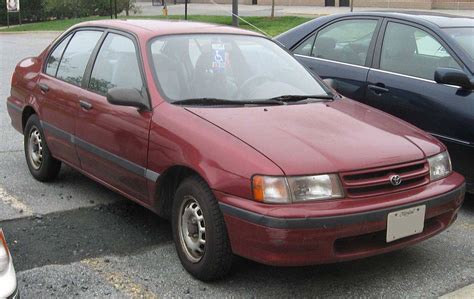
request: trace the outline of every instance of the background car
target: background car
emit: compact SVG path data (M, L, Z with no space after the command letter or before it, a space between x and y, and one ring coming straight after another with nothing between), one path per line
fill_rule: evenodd
M4 298L13 299L19 298L19 292L18 292L16 275L12 260L11 254L10 254L4 234L2 229L0 229L0 298Z
M357 13L333 15L312 20L275 38L294 53L301 62L324 79L331 78L333 87L341 94L389 113L407 121L441 139L448 147L453 163L454 168L466 177L468 193L474 191L474 18L418 12L363 12Z

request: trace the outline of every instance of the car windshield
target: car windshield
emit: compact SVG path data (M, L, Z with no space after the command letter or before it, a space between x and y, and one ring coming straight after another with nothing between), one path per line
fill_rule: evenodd
M474 27L461 27L459 28L446 28L444 29L463 49L470 57L471 59L471 63L474 63Z
M241 102L263 101L282 97L286 99L299 97L312 96L322 98L330 96L329 90L320 83L293 57L272 41L265 38L256 36L221 34L191 34L187 35L176 35L159 37L152 41L151 46L152 60L157 80L162 93L169 102L173 102L191 100L195 101L213 99L216 104L224 101Z

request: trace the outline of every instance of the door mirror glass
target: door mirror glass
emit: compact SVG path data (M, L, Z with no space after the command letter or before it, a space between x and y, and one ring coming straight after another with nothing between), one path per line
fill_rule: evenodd
M459 86L466 89L470 89L470 90L474 89L474 80L470 80L468 76L464 72L460 70L448 68L438 68L435 72L435 80L437 83L450 85Z
M110 88L107 93L107 101L113 105L124 106L136 107L141 110L144 109L148 109L147 101L145 96L143 96L141 92L136 89L132 88Z

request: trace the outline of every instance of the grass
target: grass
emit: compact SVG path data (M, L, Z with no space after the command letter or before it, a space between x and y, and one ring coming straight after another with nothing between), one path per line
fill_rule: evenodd
M286 16L273 18L267 17L244 17L245 20L272 36L274 36L286 31L311 19L303 17ZM105 19L109 17L89 17L87 18L82 18L62 20L57 20L26 24L19 26L12 26L14 27L0 29L0 32L40 31L64 31L75 24L86 21ZM194 21L213 23L228 25L232 25L232 18L227 16L212 16L195 15L189 16L189 20ZM162 16L154 16L152 17L128 17L131 19L165 19L184 20L184 16L170 16L166 17ZM242 28L256 31L257 30L241 21L240 23Z

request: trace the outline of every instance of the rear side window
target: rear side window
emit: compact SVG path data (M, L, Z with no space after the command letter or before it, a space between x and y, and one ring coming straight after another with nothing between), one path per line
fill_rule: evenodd
M352 20L345 20L334 23L321 30L317 35L311 55L320 58L341 62L363 66L365 64L369 49L374 33L379 20L357 19Z
M47 74L54 77L56 74L59 64L60 61L64 51L68 43L71 38L71 34L61 42L54 50L49 57L47 62L46 71Z
M107 36L98 54L92 73L89 85L89 89L105 95L109 89L117 87L124 88L133 88L140 91L143 86L135 45L131 39L121 35L110 33Z
M58 78L72 84L79 86L81 85L85 70L91 54L102 34L100 31L79 31L74 34L64 53L58 68L57 77Z

